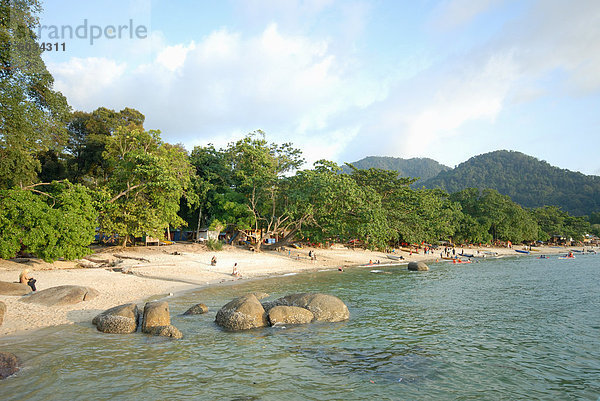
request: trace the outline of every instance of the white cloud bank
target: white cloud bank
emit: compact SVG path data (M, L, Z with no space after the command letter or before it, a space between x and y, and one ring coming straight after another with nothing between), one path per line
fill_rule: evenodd
M506 23L500 34L458 55L444 48L442 57L429 64L425 63L408 77L398 74L398 78L374 77L369 73L369 65L379 60L360 60L360 54L338 52L339 38L284 32L273 22L257 33L249 35L223 28L197 40L165 47L161 32L153 32L159 51L152 61L138 67L108 58L73 59L48 66L56 79L56 87L63 92L75 109L92 110L100 106L115 108L135 107L147 116L147 127L162 129L165 140L184 143L189 148L211 142L221 146L255 129L264 129L271 141L290 141L302 148L309 162L322 158L348 162L372 154L406 157L429 156L451 165L466 160L465 151L456 152L462 144L451 147L447 143L459 142L465 126L480 121L492 128L508 108L530 103L552 91L554 96L597 96L600 86L600 3L595 1L569 2L547 0L536 3L516 18ZM477 7L468 8L463 0L443 2L425 24L438 23L442 34L470 23L503 2L494 0L481 1ZM301 15L313 15L331 6L332 1L315 1L304 4ZM522 133L516 128L503 139L519 141ZM300 2L282 11L287 21L294 17L289 8L298 9ZM544 82L548 76L559 72L561 81ZM490 140L483 135L478 141L481 149ZM365 9L353 16L365 22ZM398 54L397 60L410 59L411 54ZM440 9L447 18L440 21ZM355 34L367 29L361 26Z

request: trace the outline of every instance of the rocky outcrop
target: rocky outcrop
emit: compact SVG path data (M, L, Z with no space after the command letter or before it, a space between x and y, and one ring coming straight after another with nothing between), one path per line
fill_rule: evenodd
M0 327L3 323L4 316L6 312L6 304L0 301Z
M180 339L184 337L181 331L174 326L170 325L164 326L156 326L148 328L147 334L158 336L168 337L176 339Z
M96 298L100 293L94 289L88 287L72 285L65 285L63 286L52 287L35 293L21 300L24 302L31 303L35 303L47 306L56 306L76 304L83 301L87 301Z
M234 299L230 302L221 308L217 313L215 321L218 325L228 330L236 331L239 330L245 330L255 328L264 327L268 325L267 317L264 308L254 294L251 294Z
M259 300L270 297L268 293L260 292L254 292L253 295L255 295L258 300Z
M7 352L0 352L0 379L4 379L9 376L15 373L19 370L19 363L18 358L14 354Z
M31 292L32 290L27 284L15 283L0 281L0 295L20 296L25 295Z
M314 314L307 309L294 306L275 306L268 311L268 319L271 326L274 326L280 324L306 324L312 322L314 318Z
M170 315L168 303L165 301L155 301L153 302L149 302L145 304L143 315L142 332L146 333L150 333L150 329L153 327L164 326L170 326Z
M208 312L208 306L202 303L193 306L183 313L183 315L195 315L204 314Z
M315 321L337 322L349 319L349 311L346 305L339 298L332 295L316 293L302 293L298 294L292 294L275 301L279 304L289 306L295 306L307 309L313 313Z
M408 270L413 271L428 271L429 269L427 265L424 262L420 261L410 261L408 265Z
M111 308L97 315L92 321L99 331L107 333L120 334L128 334L137 332L139 311L136 304L130 303Z

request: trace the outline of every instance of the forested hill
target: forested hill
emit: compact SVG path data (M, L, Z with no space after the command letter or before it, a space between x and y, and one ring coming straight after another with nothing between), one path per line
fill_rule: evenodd
M445 166L430 158L416 158L406 159L391 157L369 156L352 163L357 169L366 169L373 168L397 171L404 177L419 177L424 180L434 177L443 171L449 170L449 167ZM344 165L343 170L346 174L350 172L350 168Z
M526 207L539 207L547 205L557 206L574 215L588 215L593 212L600 211L600 176L590 176L568 170L555 167L546 162L516 151L501 150L488 153L474 157L460 164L455 169L440 172L436 177L417 183L428 188L441 188L451 193L470 187L495 189L502 194L510 196L514 201Z

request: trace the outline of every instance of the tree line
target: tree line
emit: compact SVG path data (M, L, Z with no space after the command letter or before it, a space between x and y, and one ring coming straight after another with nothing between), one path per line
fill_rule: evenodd
M184 147L163 142L160 131L145 129L145 115L129 107L119 111L101 107L92 112L72 111L65 97L53 89L53 78L44 65L39 48L35 47L36 0L0 3L0 201L0 258L11 258L23 251L50 260L83 257L96 235L115 238L123 245L133 238L147 235L162 238L166 230L182 227L208 226L220 230L227 225L256 232L259 251L265 236L285 234L283 241L302 239L317 243L359 241L369 248L382 249L402 243L434 243L440 239L474 243L507 240L514 242L547 240L556 235L581 239L585 233L600 228L598 214L587 218L574 217L554 206L526 210L495 190L467 189L451 194L439 189L412 189L414 179L401 177L398 172L381 169L360 170L348 164L349 173L342 173L342 166L323 159L305 169L301 151L289 143L270 143L262 131L257 131L218 150L212 145L195 147L189 154Z

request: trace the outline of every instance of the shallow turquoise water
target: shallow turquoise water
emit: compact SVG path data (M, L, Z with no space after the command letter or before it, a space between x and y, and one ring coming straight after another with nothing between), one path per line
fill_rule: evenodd
M186 337L178 341L140 335L108 335L97 332L89 323L45 329L26 337L0 338L0 349L15 352L26 366L19 374L0 383L0 400L68 399L73 400L142 399L262 400L491 399L597 400L600 394L600 255L585 255L573 260L522 258L491 260L466 265L432 264L429 272L407 272L405 266L379 268L384 272L374 273L365 268L312 273L203 289L169 299L173 323ZM217 309L232 298L250 291L265 291L276 297L295 292L313 291L334 294L346 302L352 315L350 321L232 333L222 331L213 323ZM205 316L178 316L198 301L206 303L212 311Z

